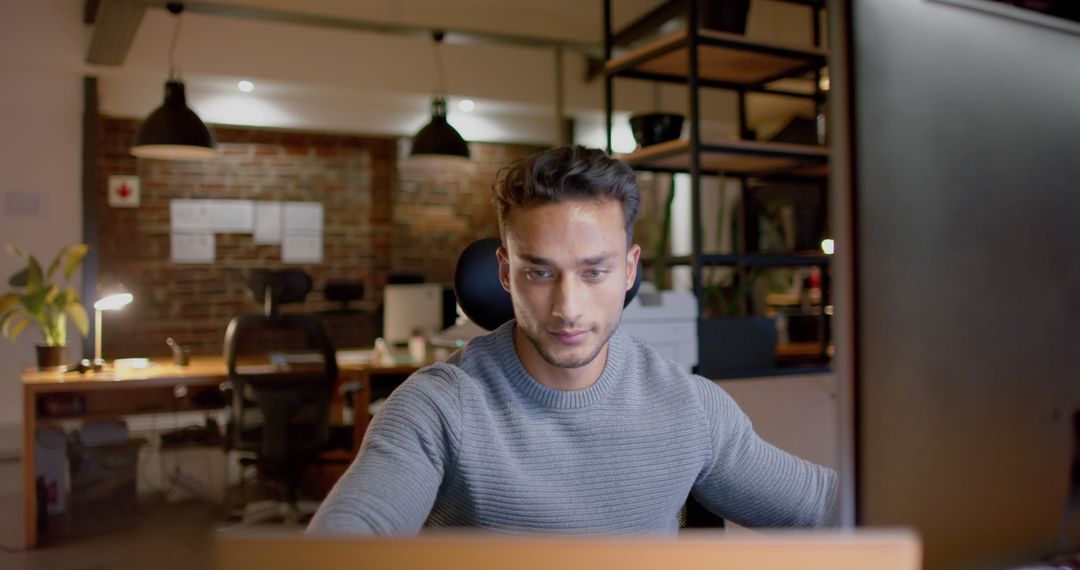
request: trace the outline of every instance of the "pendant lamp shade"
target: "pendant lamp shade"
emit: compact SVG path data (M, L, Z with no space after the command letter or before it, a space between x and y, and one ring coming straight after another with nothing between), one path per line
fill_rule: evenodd
M175 79L169 79L165 85L165 96L163 104L149 115L143 123L136 137L131 153L138 157L171 160L199 160L214 157L216 153L216 144L214 134L187 105L184 83Z
M436 97L432 104L432 114L430 122L423 127L414 138L410 155L414 156L425 155L436 155L466 158L470 158L470 153L467 143L459 133L448 122L446 118L446 100L441 97Z

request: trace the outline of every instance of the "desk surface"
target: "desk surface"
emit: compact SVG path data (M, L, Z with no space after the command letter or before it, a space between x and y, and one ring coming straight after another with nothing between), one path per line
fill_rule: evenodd
M75 371L42 371L27 369L21 376L24 388L39 392L93 389L122 389L129 388L131 382L138 382L141 386L160 385L173 385L180 383L225 381L229 376L222 357L218 356L192 357L189 366L180 367L167 360L153 360L147 368L116 368L108 367L98 372L91 371L81 374Z
M114 367L110 366L101 371L82 374L75 371L40 371L28 368L20 375L24 388L39 392L78 390L121 389L129 388L131 382L137 382L141 386L150 387L156 385L169 386L184 383L207 383L228 380L228 372L222 356L192 356L189 366L179 367L169 359L153 359L146 368ZM397 364L389 366L380 366L369 363L351 361L344 363L339 362L339 369L344 371L361 372L375 371L384 374L408 374L418 369L418 364Z
M151 360L150 365L144 368L108 367L102 371L84 373L25 369L21 376L23 392L23 479L25 547L32 548L38 543L37 528L35 434L39 421L79 419L101 416L118 416L160 412L162 397L174 403L174 386L185 386L213 390L230 377L222 356L192 357L188 366L180 367L167 358ZM358 444L370 419L366 413L370 392L368 385L373 376L406 376L419 369L418 365L401 363L388 366L380 366L355 359L345 359L339 365L340 381L358 381L361 386L360 397L354 400L359 413L355 415L354 437ZM65 394L74 394L83 403L50 415L47 409L43 415L41 404L51 400L68 398Z

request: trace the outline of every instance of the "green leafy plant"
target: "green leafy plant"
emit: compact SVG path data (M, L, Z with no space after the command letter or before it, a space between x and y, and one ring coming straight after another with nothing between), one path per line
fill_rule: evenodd
M14 289L0 297L0 334L14 342L24 329L32 324L40 328L46 346L65 346L67 338L67 322L68 316L84 336L88 329L88 317L77 290L70 283L73 275L81 266L88 250L86 244L77 244L62 248L45 272L35 256L16 246L8 246L8 252L24 260L27 265L11 276L8 283Z
M703 279L704 311L706 317L713 318L742 317L750 314L749 302L757 289L759 280L763 281L765 289L771 292L788 290L796 276L792 269L751 267L747 268L707 268L706 275ZM782 201L770 201L758 218L758 251L762 253L781 253L789 251L784 226L781 220L783 209L790 204ZM721 243L723 229L724 207L721 201L717 237L717 243ZM742 233L735 220L732 229L733 235L738 236Z
M760 269L752 268L744 275L740 275L740 271L734 270L728 271L725 276L712 279L703 284L702 290L704 297L704 316L708 318L722 318L746 316L746 302L754 290L756 281L761 275ZM716 271L713 275L719 275L721 271Z
M656 244L654 255L655 259L659 260L668 255L670 237L673 213L673 205L675 197L675 177L671 176L664 209L664 216L659 231L659 238ZM667 275L670 268L662 263L657 263L654 269L653 280L658 290L665 290L668 288L667 281Z

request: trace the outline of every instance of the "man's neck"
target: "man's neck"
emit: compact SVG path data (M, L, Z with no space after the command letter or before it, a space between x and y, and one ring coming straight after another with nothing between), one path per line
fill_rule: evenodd
M609 344L605 344L602 350L590 363L578 368L566 368L553 365L545 360L537 351L530 340L526 337L519 327L514 326L513 337L515 351L523 367L530 376L543 386L556 390L567 391L581 390L587 388L596 382L602 374L606 364Z

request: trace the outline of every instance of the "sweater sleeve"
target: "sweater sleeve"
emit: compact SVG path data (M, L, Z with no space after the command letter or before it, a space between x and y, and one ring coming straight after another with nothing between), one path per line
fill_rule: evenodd
M837 477L834 471L796 457L762 440L754 431L750 421L727 392L712 382L696 376L713 442L712 462L705 466L692 491L697 501L717 515L741 525L751 527L800 527L823 526L835 518Z
M366 433L359 454L325 499L306 530L310 535L379 535L414 534L420 530L431 510L456 448L460 411L455 385L446 371L427 369L415 374L393 392L375 416Z

